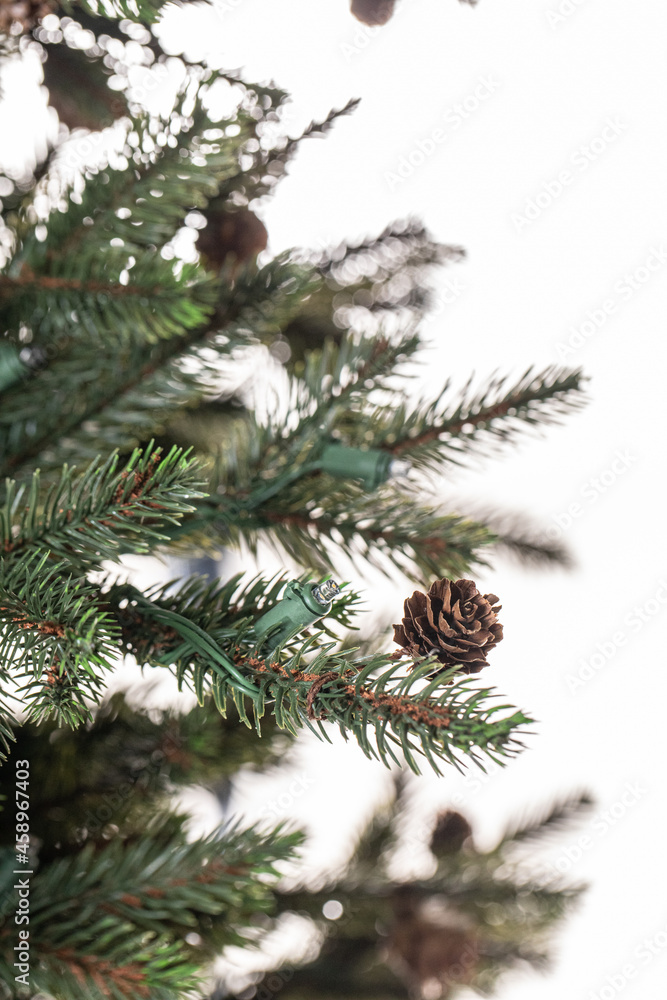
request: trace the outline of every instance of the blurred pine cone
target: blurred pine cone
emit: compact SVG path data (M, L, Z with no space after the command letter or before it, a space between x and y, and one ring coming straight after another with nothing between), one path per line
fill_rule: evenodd
M250 210L245 207L232 212L209 207L203 213L207 220L207 226L198 233L197 249L204 254L210 266L219 268L231 257L234 261L233 277L244 264L255 261L258 254L266 248L268 243L268 233L262 221Z
M395 918L387 943L388 960L416 996L447 997L453 985L469 982L474 975L479 955L476 935L463 916L453 911L438 914L430 912L428 905L421 905L407 893L398 891L393 901ZM434 991L437 983L439 992Z
M356 18L365 24L373 26L385 25L394 14L395 0L351 0L351 12Z
M394 625L394 641L415 656L435 655L447 667L458 666L465 673L478 673L487 663L486 656L503 637L502 625L497 621L498 599L494 594L481 595L472 580L453 581L443 579L435 582L426 594L417 590L404 603L404 616L401 623Z
M438 815L430 843L430 848L435 857L440 857L457 853L461 850L464 844L472 835L472 827L463 815L454 810L446 810Z

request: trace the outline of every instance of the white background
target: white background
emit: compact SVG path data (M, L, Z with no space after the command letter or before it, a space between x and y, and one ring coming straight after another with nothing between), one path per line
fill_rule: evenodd
M506 639L495 651L484 679L539 720L526 752L502 771L419 779L414 810L415 829L440 805L456 803L473 821L480 846L488 847L516 814L586 786L598 802L583 823L543 848L538 860L556 865L573 881L589 881L592 887L559 936L556 965L548 976L510 975L500 984L497 1000L612 1000L663 1000L667 969L663 707L667 693L662 637L667 612L667 564L664 526L664 317L667 304L666 8L662 0L482 0L474 10L453 0L400 0L394 20L381 29L367 30L350 16L345 0L220 0L217 11L178 11L164 21L163 39L177 50L186 37L193 58L206 54L250 80L273 81L293 95L286 129L294 136L311 120L359 95L363 103L326 138L305 142L274 198L261 207L273 252L376 234L394 219L417 215L441 241L465 245L469 259L440 273L437 315L423 328L433 350L425 358L423 393L435 392L447 377L462 385L471 372L519 374L531 364L582 366L591 377L588 409L468 472L456 472L442 493L528 513L546 530L562 531L570 504L578 512L561 534L578 561L575 571L531 571L504 560L476 578L479 588L500 594ZM346 853L349 832L386 792L386 771L351 745L338 749L306 743L296 770L311 781L287 809L313 831L309 857L330 865ZM398 620L406 589L366 591L386 621ZM267 814L266 787L258 781L239 805L249 817ZM572 340L575 331L610 301L614 308L599 327ZM446 138L420 159L419 149L438 127ZM412 168L406 180L394 178L402 157ZM572 179L559 193L557 180L566 169ZM536 198L533 221L519 221ZM654 250L655 271L641 270Z

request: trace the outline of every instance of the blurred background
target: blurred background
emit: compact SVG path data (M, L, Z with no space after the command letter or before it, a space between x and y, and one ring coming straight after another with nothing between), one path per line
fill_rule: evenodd
M576 826L534 848L534 866L591 886L558 935L555 964L544 979L528 971L509 972L495 987L498 1000L545 998L659 1000L667 972L667 909L657 888L665 877L662 712L667 691L660 637L667 609L667 550L663 525L664 405L662 327L667 299L667 145L664 141L667 10L656 0L631 7L620 0L482 0L474 7L451 0L398 0L392 19L377 28L352 18L346 0L222 0L213 6L168 11L158 32L165 49L242 72L247 80L273 81L292 95L283 121L290 136L357 96L362 103L324 138L303 143L276 195L252 206L270 234L266 256L293 247L320 249L380 232L394 219L418 218L440 242L464 246L468 256L435 275L432 314L422 330L430 343L414 386L416 395L435 394L447 378L462 386L473 371L481 382L494 371L517 375L532 365L582 366L590 377L588 408L494 460L455 472L440 487L446 504L501 507L530 516L547 538L564 542L574 555L574 569L530 570L502 558L475 579L481 591L499 594L506 637L484 678L537 719L525 753L503 768L421 776L406 790L406 850L394 860L404 878L428 867L425 843L437 812L451 807L468 817L480 850L490 850L517 816L586 787L596 802ZM331 734L337 748L300 738L287 767L269 775L252 774L225 800L196 800L202 829L216 825L223 811L251 819L287 817L309 831L304 860L315 871L331 870L348 855L353 838L373 811L395 794L391 774ZM1 106L0 135L14 137L2 160L26 157L36 134L53 134L58 126L39 85L39 67L28 65L5 80L22 99ZM366 604L382 628L399 619L408 584L379 577L366 583ZM184 568L132 563L141 579L174 576ZM220 572L255 569L249 557L228 556ZM259 558L263 569L282 568L268 551Z

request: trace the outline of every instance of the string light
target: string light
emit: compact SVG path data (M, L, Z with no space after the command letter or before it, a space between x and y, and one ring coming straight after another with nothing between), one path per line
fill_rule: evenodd
M255 629L260 641L259 646L262 652L270 646L272 652L303 629L313 624L330 613L334 599L340 592L340 586L331 579L319 584L304 584L294 581L287 585L282 599L256 622Z

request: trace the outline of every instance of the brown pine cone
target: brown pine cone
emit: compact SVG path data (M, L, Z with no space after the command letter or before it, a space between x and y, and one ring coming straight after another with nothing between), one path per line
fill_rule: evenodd
M351 12L358 20L367 25L378 26L386 24L392 16L394 12L395 0L351 0Z
M431 838L430 845L431 852L438 857L454 854L459 852L472 835L472 829L466 818L459 812L452 810L446 810L438 815Z
M478 673L487 663L486 656L503 637L502 625L496 619L501 606L497 604L498 598L492 594L481 595L472 580L453 581L443 579L433 583L427 594L416 590L404 603L404 615L402 623L394 625L394 641L415 656L435 655L447 667L458 666L464 673Z
M424 987L428 987L430 996L434 981L443 987L439 995L444 999L457 984L469 983L475 973L479 955L477 936L463 917L458 917L454 911L436 917L428 914L428 907L413 903L412 909L407 908L404 900L399 900L399 905L394 907L396 917L387 940L387 957L390 964L417 996L425 996Z
M262 222L250 209L242 208L233 211L207 209L203 213L207 220L207 226L198 233L197 249L204 253L210 266L220 267L231 257L234 261L233 275L236 275L242 266L254 261L259 253L267 248L268 240L268 233Z

